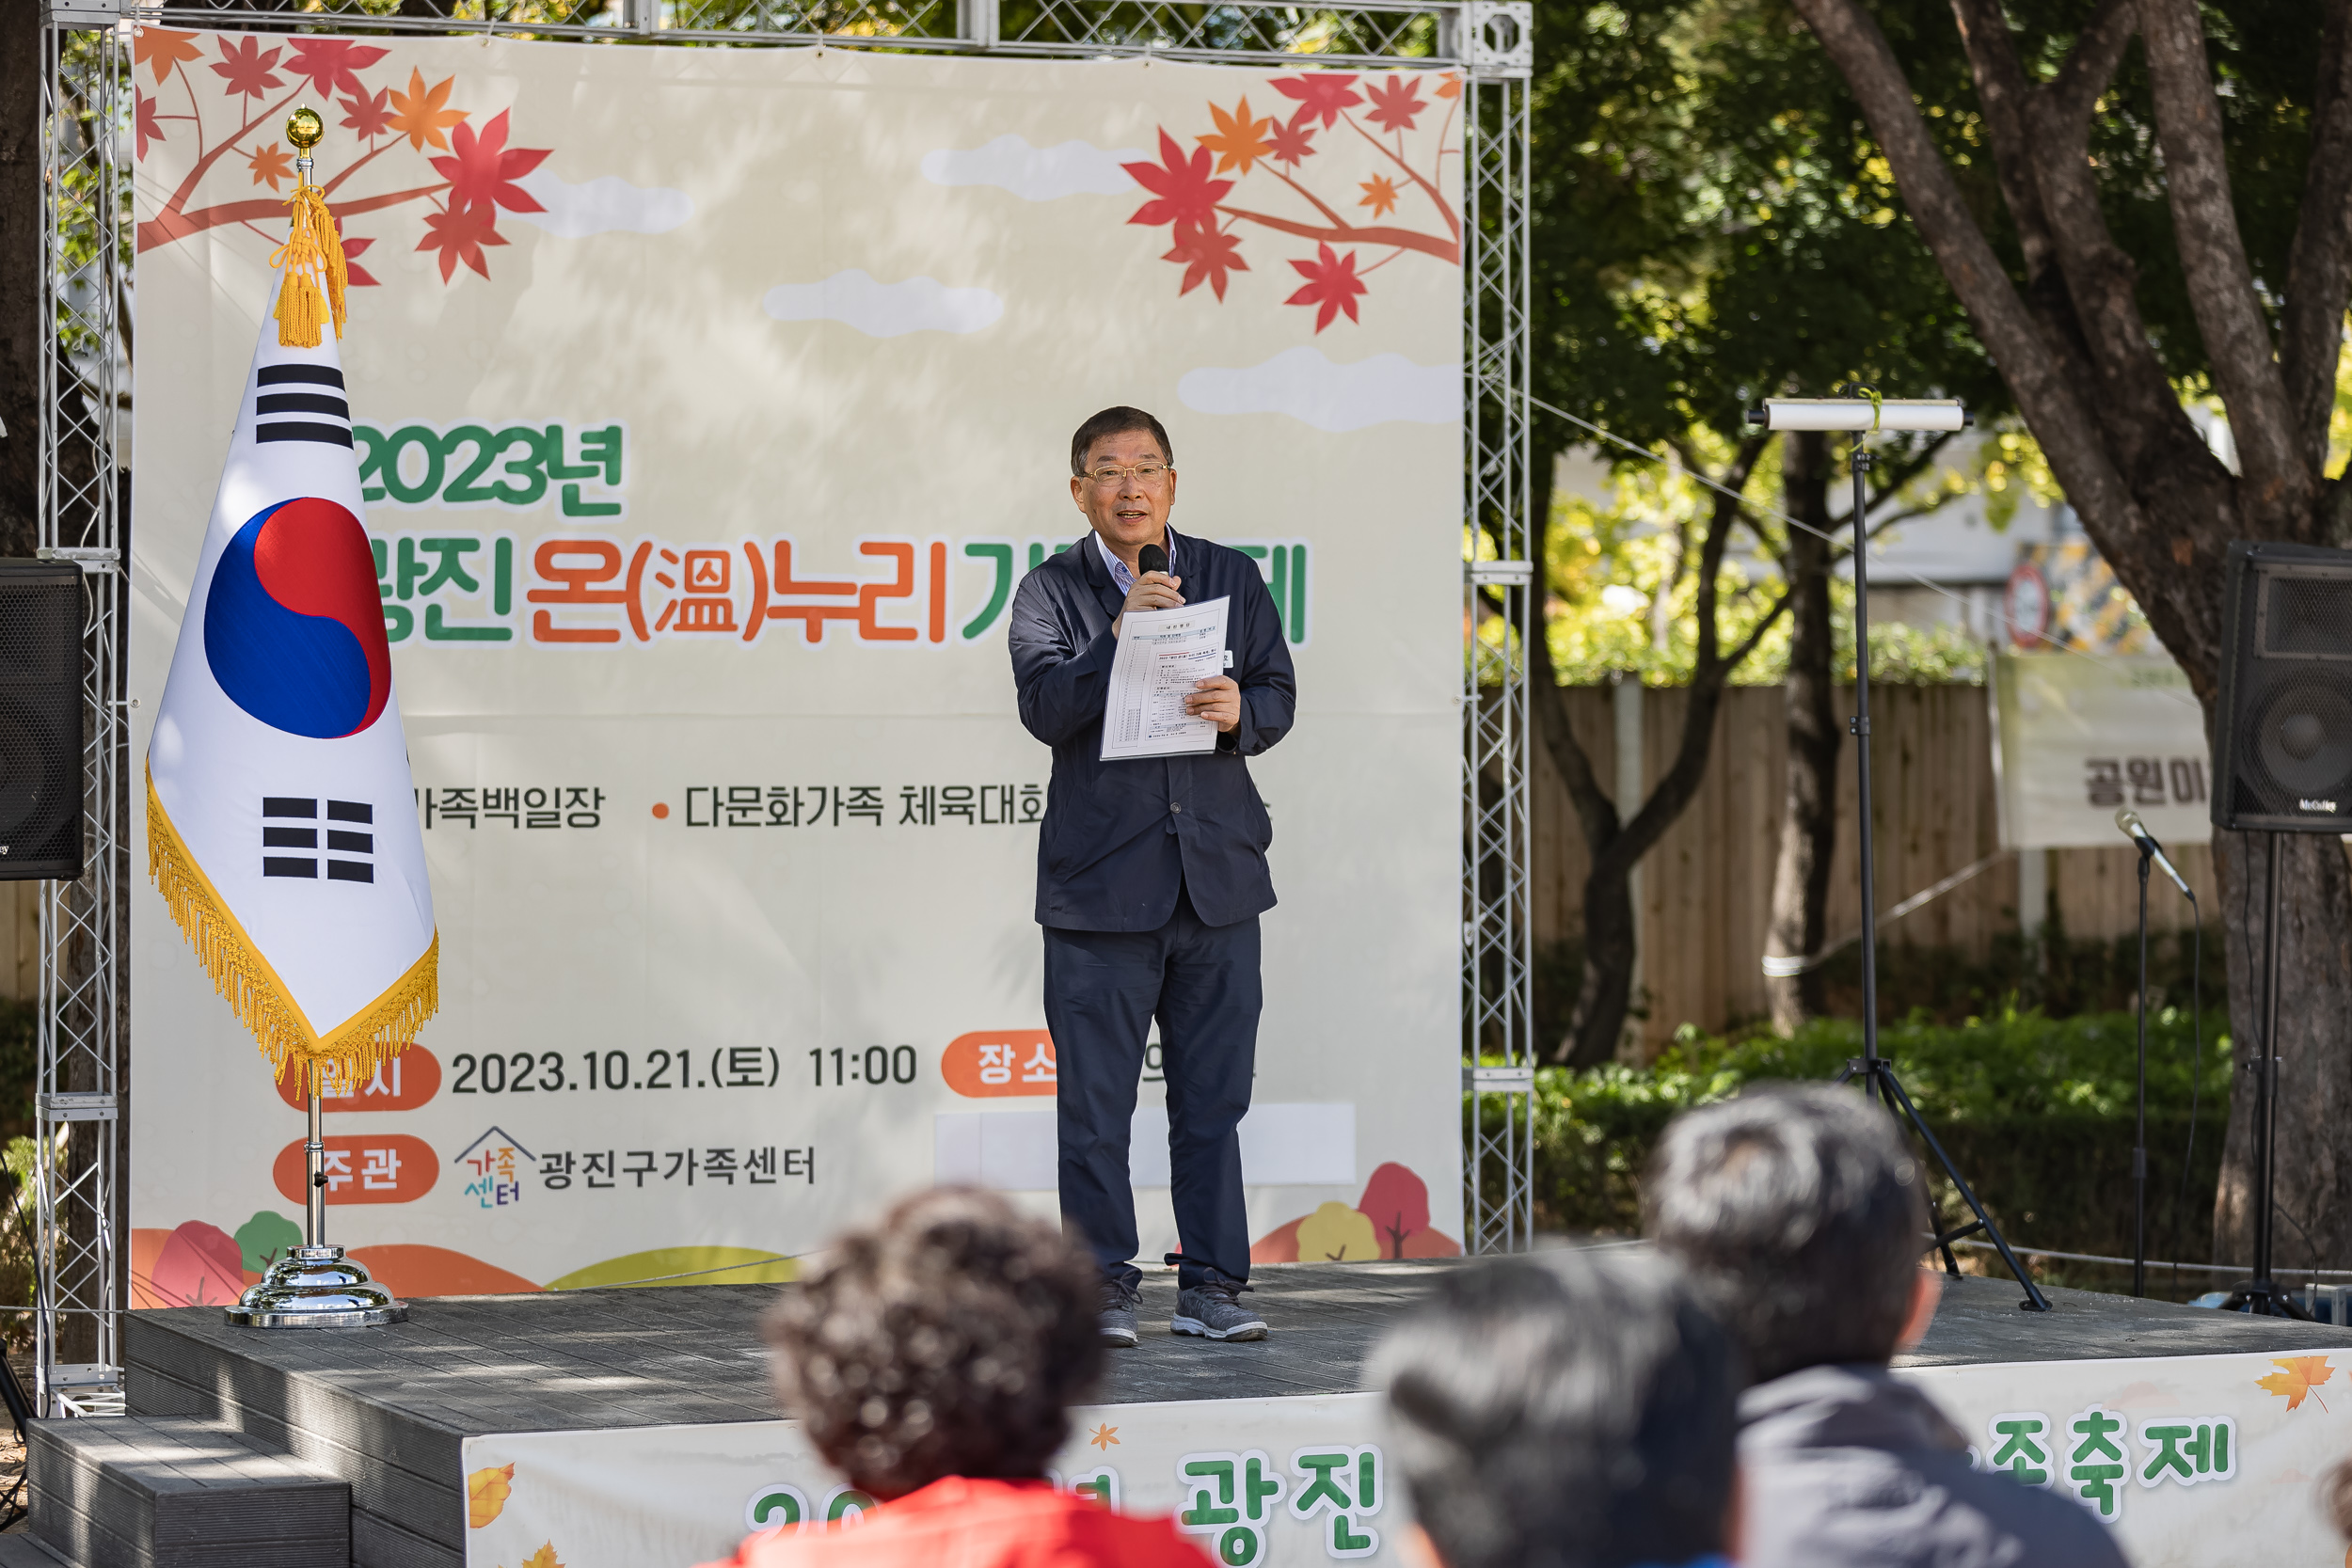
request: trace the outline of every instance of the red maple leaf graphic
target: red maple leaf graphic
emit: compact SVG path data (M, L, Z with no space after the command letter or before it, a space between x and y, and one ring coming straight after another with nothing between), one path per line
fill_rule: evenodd
M1313 131L1278 121L1269 130L1271 155L1276 161L1295 167L1304 158L1314 155L1315 150L1312 144Z
M248 38L240 40L219 40L222 60L210 68L225 79L230 95L258 97L285 84L272 72L282 51L275 48L262 53L257 40Z
M542 205L512 181L531 172L551 152L552 149L505 149L510 111L502 111L487 122L478 137L470 125L459 124L452 135L453 156L431 159L433 166L452 182L451 206L487 209L495 206L519 213L544 212Z
M427 233L416 249L437 251L441 276L445 283L451 279L455 264L460 260L485 278L490 277L481 247L508 244L495 230L495 210L488 206L462 205L453 200L449 208L426 215Z
M344 255L347 282L352 286L380 286L379 281L352 260L374 244L373 237L344 237L342 241L342 247Z
M1320 244L1318 261L1291 260L1291 266L1309 281L1284 302L1289 305L1319 305L1315 329L1318 334L1333 321L1343 309L1351 321L1360 323L1355 299L1367 292L1366 285L1356 277L1357 253L1352 250L1343 257L1336 256L1327 243Z
M1233 182L1213 180L1210 151L1198 148L1189 158L1164 128L1160 132L1162 164L1130 163L1122 167L1155 197L1133 214L1128 222L1147 226L1175 224L1212 225L1216 202L1232 188Z
M1219 301L1224 299L1230 271L1250 270L1239 254L1239 236L1217 230L1213 224L1178 223L1174 231L1175 246L1161 259L1184 263L1187 269L1179 294L1188 293L1205 279Z
M1419 84L1405 73L1395 73L1371 89L1369 118L1384 130L1404 131L1412 129L1417 116L1426 106L1419 94Z
M145 160L149 142L166 140L156 116L156 101L135 89L135 155L137 160Z
M1354 73L1316 73L1292 78L1273 78L1269 85L1302 104L1290 122L1295 127L1318 117L1323 129L1330 129L1343 109L1363 101L1351 86L1357 79Z
M361 93L345 99L343 105L347 112L340 123L363 140L372 140L389 130L389 88L380 88L371 97Z
M388 50L345 40L302 40L292 42L287 67L290 73L310 80L315 92L329 98L341 93L365 97L365 89L354 73L383 59Z

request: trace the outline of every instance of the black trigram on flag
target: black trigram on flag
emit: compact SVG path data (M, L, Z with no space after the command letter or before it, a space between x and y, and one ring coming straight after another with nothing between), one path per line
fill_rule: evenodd
M350 449L354 444L342 372L330 367L306 364L283 364L260 368L257 380L255 439L259 442L297 441L335 444Z
M326 828L319 828L321 800L313 798L265 797L262 803L263 876L311 879L320 878L320 848L326 849L326 879L373 882L373 861L350 858L373 855L373 809L371 804L331 800L325 800ZM298 849L305 854L272 853Z

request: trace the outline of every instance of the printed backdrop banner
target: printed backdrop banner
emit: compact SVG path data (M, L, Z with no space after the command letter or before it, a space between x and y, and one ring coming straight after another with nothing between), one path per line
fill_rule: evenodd
M2340 1563L2344 1550L2319 1505L2319 1480L2352 1443L2352 1404L2339 1420L2341 1352L1942 1366L1903 1370L1963 1429L1974 1463L2076 1501L2112 1528L2140 1568L2198 1568L2219 1562ZM623 1568L723 1560L750 1529L844 1528L867 1500L825 1468L796 1423L783 1421L488 1435L465 1440L468 1568L561 1562L566 1568ZM1106 1405L1078 1410L1054 1478L1135 1513L1174 1514L1215 1560L1255 1568L1300 1568L1339 1560L1408 1560L1394 1544L1412 1513L1388 1465L1379 1396L1358 1395Z
M2117 807L2129 806L2139 814L2152 834L2167 845L2207 842L2211 834L2209 764L2202 712L2184 674L2169 655L2001 654L1994 659L1994 683L2002 840L2005 847L2111 847L2127 843L2113 820Z
M1017 577L1084 531L1067 490L1068 434L1100 406L1134 403L1167 421L1182 478L1175 524L1256 557L1295 652L1298 726L1253 768L1277 828L1255 1106L1242 1139L1259 1258L1444 1256L1460 1233L1456 1030L1459 599L1459 85L1445 72L1360 74L465 40L294 39L144 28L135 35L139 346L131 689L142 751L188 595L292 180L282 121L298 101L326 112L319 163L351 260L348 402L441 941L441 1015L369 1081L329 1085L329 1233L409 1295L674 1277L773 1279L838 1227L933 1179L991 1182L1052 1212L1054 1053L1043 1026L1032 879L1049 753L1018 726L1003 639ZM145 886L134 895L135 1284L147 1306L229 1298L297 1235L301 1121ZM1175 1245L1165 1184L1165 1097L1152 1066L1136 1122L1146 1257Z

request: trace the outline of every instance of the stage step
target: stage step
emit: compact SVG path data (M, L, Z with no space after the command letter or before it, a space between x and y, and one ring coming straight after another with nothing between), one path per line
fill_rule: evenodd
M31 1493L31 1531L38 1541L79 1568L349 1568L351 1533L349 1483L257 1444L220 1422L180 1417L121 1416L41 1420L30 1424L27 1458Z

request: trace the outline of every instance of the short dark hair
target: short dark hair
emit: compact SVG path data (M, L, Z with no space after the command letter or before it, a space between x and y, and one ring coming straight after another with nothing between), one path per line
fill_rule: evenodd
M876 1225L837 1237L821 1266L786 1291L768 1317L767 1335L776 1349L778 1392L826 1462L878 1499L902 1496L946 1476L1019 1479L1038 1477L1069 1433L1067 1407L1090 1389L1100 1366L1097 1270L1050 1222L1024 1216L994 1193L939 1188L900 1201Z
M1646 1562L1677 1562L1724 1550L1733 1481L1739 1377L1736 1352L1671 1262L1645 1251L1577 1249L1454 1271L1378 1351L1371 1377L1388 1395L1391 1449L1419 1520L1449 1568L1613 1568Z
M1764 1382L1810 1366L1849 1362L1883 1364L1893 1356L1911 1309L1930 1220L1924 1172L1903 1147L1890 1116L1851 1089L1816 1085L1772 1088L1686 1113L1669 1125L1655 1152L1644 1188L1645 1231L1655 1243L1685 1263L1703 1296L1744 1348L1753 1377Z
M1158 444L1163 456L1171 466L1173 462L1172 446L1161 422L1150 412L1125 405L1116 405L1096 413L1080 425L1072 439L1071 463L1073 477L1086 474L1088 455L1093 443L1105 437L1136 432L1148 432Z

